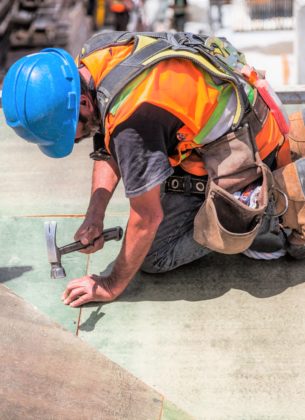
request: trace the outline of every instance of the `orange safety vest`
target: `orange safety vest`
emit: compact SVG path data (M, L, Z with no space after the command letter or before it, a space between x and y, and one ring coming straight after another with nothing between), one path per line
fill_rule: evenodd
M182 121L184 125L177 133L178 142L175 154L169 157L170 165L175 166L179 165L187 172L196 176L201 176L207 174L200 156L191 152L198 147L205 147L194 140L199 133L209 122L210 118L220 101L223 91L211 84L202 70L189 60L170 58L156 64L147 72L138 76L135 85L132 81L128 89L128 85L122 95L117 98L106 116L105 123L105 147L109 151L110 136L117 126L129 118L141 104L147 102L160 107L170 112ZM97 88L108 73L133 52L133 44L117 45L95 50L91 53L79 59L80 63L84 64L90 72ZM256 144L262 160L264 159L283 142L283 136L272 114L270 112L262 129L256 137ZM281 165L288 163L287 159L282 153Z

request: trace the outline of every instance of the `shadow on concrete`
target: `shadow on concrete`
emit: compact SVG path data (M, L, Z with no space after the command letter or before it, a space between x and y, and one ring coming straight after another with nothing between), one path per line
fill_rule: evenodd
M96 325L101 318L106 314L100 311L102 307L102 304L99 304L95 311L91 312L91 313L88 319L81 324L79 325L78 330L89 332L94 330ZM94 304L85 305L88 307L93 306L95 307L96 303Z
M139 273L119 299L123 301L170 301L179 300L196 301L214 299L223 295L232 289L242 290L257 298L266 298L280 294L289 288L299 285L305 281L305 261L298 261L286 258L270 261L259 261L250 259L242 255L224 255L212 253L197 261L167 273L159 274L153 274Z
M34 267L30 266L17 266L13 267L0 267L0 283L4 283L5 282L22 276L25 272L32 271Z

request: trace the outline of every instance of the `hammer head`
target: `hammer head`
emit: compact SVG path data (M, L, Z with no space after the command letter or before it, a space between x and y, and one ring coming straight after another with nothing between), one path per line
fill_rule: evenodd
M49 221L45 223L45 234L47 246L48 259L51 265L51 278L55 279L62 278L66 276L65 270L61 264L61 254L56 244L56 237L57 221Z

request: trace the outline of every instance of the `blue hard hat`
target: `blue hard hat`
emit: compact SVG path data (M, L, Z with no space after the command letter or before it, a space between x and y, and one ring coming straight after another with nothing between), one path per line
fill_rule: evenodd
M72 57L64 50L56 48L47 48L38 53L28 55L20 59L12 65L4 79L2 95L2 105L7 124L14 129L19 136L30 142L37 144L43 153L51 157L58 158L66 156L72 152L78 122L80 98L80 79L78 70Z

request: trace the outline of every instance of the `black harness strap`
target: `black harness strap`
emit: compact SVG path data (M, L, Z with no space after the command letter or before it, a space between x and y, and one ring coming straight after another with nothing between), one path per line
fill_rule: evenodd
M113 100L116 96L126 85L129 82L139 75L144 70L143 62L152 57L156 54L171 48L171 44L165 40L160 39L160 40L143 48L138 52L131 55L114 68L103 80L97 90L97 98L99 105L102 121L104 121Z
M134 37L131 33L125 32L102 32L94 35L85 43L80 54L80 58L86 57L93 52L97 50L106 48L112 46L118 45L118 42L123 38L122 44L126 44L132 41Z
M119 31L114 32L101 32L94 35L85 43L80 54L80 58L86 57L94 51L110 47L112 46L125 45L133 41L137 43L138 35L150 37L156 39L168 39L169 37L166 32L135 32Z
M208 181L204 178L195 178L190 175L178 176L173 175L173 176L168 177L163 185L163 190L166 194L167 192L184 193L185 195L194 194L205 195L206 186Z

